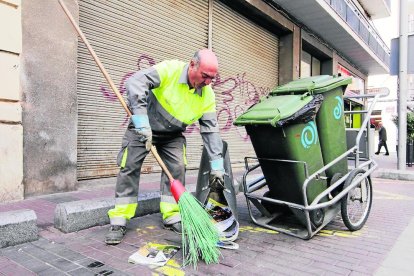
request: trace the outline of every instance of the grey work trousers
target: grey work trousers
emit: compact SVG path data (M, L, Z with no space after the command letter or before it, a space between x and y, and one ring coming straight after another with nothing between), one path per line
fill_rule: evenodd
M146 156L150 152L145 149L145 144L139 141L137 135L133 129L127 129L122 142L122 147L117 158L117 164L121 167L117 179L115 196L118 200L122 198L135 198L135 202L138 195L139 184L142 165ZM164 163L174 178L181 181L185 186L185 152L186 140L182 133L168 134L154 134L152 142ZM161 178L161 196L166 196L171 197L170 186L168 178L163 171Z

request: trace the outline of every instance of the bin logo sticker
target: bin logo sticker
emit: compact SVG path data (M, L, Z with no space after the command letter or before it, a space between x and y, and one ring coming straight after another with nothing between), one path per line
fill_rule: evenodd
M341 118L342 112L343 101L342 101L341 97L337 96L335 98L338 102L333 111L334 118L337 120L339 120Z
M317 130L315 122L312 121L307 124L307 125L303 130L301 136L301 142L303 146L305 149L310 148L312 144L316 144L318 140L318 137Z

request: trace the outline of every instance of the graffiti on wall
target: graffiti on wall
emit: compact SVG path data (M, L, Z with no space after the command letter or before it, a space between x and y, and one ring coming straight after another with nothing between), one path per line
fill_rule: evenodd
M270 91L270 87L264 87L256 85L247 79L245 72L226 78L222 78L222 76L218 74L211 85L216 94L217 95L221 95L221 97L216 97L221 100L217 104L217 116L220 123L220 132L228 132L234 128L243 140L248 140L248 137L244 130L233 125L234 120L246 110L250 106L258 102L260 98L267 95ZM137 71L147 68L156 64L155 59L145 54L143 54L138 57L137 64ZM100 91L105 99L112 102L117 101L116 95L105 85L100 85ZM126 91L125 84L126 80L136 72L127 72L121 79L118 89L121 95L124 95ZM199 131L199 127L195 124L188 126L185 133L188 134ZM128 121L127 115L123 121L122 126L126 125ZM235 96L240 97L236 100Z
M137 61L137 71L145 69L150 67L156 64L155 60L151 57L145 54L141 54L143 55L140 55ZM114 92L104 85L100 85L100 90L103 96L107 101L111 101L112 102L117 101L117 97ZM136 71L132 72L129 72L123 76L119 85L118 90L122 96L124 95L126 91L125 84L126 80L136 72ZM121 125L123 128L128 122L128 115L125 115L125 117Z

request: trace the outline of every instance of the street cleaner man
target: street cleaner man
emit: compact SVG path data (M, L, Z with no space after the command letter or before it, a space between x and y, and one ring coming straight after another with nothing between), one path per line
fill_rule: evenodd
M209 157L211 170L209 177L223 182L224 173L223 158L223 142L220 138L216 112L215 95L210 85L218 71L218 61L216 55L209 49L198 50L189 63L176 60L166 60L151 67L137 72L126 81L127 103L132 113L131 119L122 141L122 147L117 159L120 169L117 179L115 195L115 207L108 211L111 226L105 240L107 244L115 245L121 242L126 232L126 225L139 207L137 201L141 167L152 145L156 147L157 151L174 178L185 184L186 146L186 140L183 134L187 126L199 121L201 136ZM179 233L181 232L181 219L178 206L170 192L170 184L166 175L162 172L161 181L161 193L160 208L164 227Z

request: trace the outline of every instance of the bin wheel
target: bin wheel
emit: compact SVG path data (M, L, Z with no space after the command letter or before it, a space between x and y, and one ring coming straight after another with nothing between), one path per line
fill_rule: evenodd
M309 212L309 214L312 225L315 229L319 227L323 223L324 219L324 210L322 209L317 209Z
M340 179L343 175L340 173L335 173L331 179L329 183L329 185L331 185ZM343 185L341 185L339 186L331 192L332 197L334 197L340 193L343 189Z
M372 184L369 176L361 180L354 188L349 191L347 195L342 198L341 203L341 213L343 221L347 228L351 231L356 231L362 228L368 218L371 209L372 201ZM343 189L345 189L352 184L354 180L364 174L366 171L362 169L356 169L350 173L348 177L345 182Z

